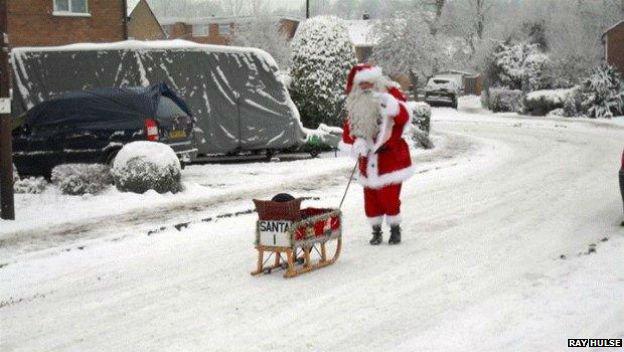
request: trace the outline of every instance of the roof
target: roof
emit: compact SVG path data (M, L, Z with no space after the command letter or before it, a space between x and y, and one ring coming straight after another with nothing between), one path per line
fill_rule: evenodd
M139 4L140 0L127 0L127 15L129 16L134 10L138 4Z
M624 20L622 20L620 21L606 30L602 35L601 38L605 39L604 38L608 33L616 28L621 25L624 24Z
M346 20L345 23L348 29L350 39L352 43L355 47L367 47L374 46L378 44L379 39L374 32L374 27L377 21L369 20Z
M207 17L198 17L194 18L182 17L175 17L161 18L159 22L163 25L169 25L174 24L180 22L193 25L206 24L225 24L236 23L251 22L258 19L258 16L234 16L222 17L211 16ZM277 21L282 20L286 20L298 22L302 22L302 19L297 18L290 16L266 16L265 18L271 19Z

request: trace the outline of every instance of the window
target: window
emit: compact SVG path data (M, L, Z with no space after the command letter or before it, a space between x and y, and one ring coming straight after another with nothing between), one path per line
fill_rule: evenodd
M192 28L193 36L208 36L209 34L209 25L200 24L198 25L193 25Z
M54 15L89 15L88 4L88 0L54 0Z
M229 23L227 24L219 24L218 28L219 34L220 35L230 35L230 25Z

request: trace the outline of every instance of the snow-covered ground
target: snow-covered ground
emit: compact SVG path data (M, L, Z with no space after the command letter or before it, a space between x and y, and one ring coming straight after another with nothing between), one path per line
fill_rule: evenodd
M369 229L362 213L362 193L357 185L350 191L344 205L344 249L335 265L291 280L283 280L280 273L259 277L250 277L256 258L252 247L255 213L203 222L203 218L252 208L251 198L267 198L281 191L318 198L307 205L338 205L352 164L348 159L330 157L295 162L192 166L183 172L187 190L180 195L129 195L110 190L104 195L82 198L62 196L51 191L40 196L17 196L18 222L0 222L0 315L0 351L206 351L565 351L568 338L624 338L624 229L618 226L622 218L622 205L617 182L617 171L624 143L624 127L613 121L525 117L512 114L493 115L481 110L475 98L461 100L459 112L447 108L432 109L436 149L414 155L419 172L403 188L404 243L396 247L368 245ZM183 221L191 223L179 231L169 225ZM165 230L148 236L146 231L163 226Z

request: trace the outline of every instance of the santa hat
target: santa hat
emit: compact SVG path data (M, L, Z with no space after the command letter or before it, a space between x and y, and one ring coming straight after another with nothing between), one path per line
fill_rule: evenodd
M347 78L346 94L350 93L354 85L356 85L362 82L369 82L373 83L383 77L382 70L379 66L373 66L369 64L356 64L351 70Z

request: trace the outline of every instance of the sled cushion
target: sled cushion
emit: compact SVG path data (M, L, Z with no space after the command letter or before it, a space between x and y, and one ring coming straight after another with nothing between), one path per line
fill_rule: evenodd
M297 221L301 220L300 208L302 199L298 198L291 201L283 202L266 201L254 199L253 201L256 207L256 209L259 215L259 220L282 220Z

